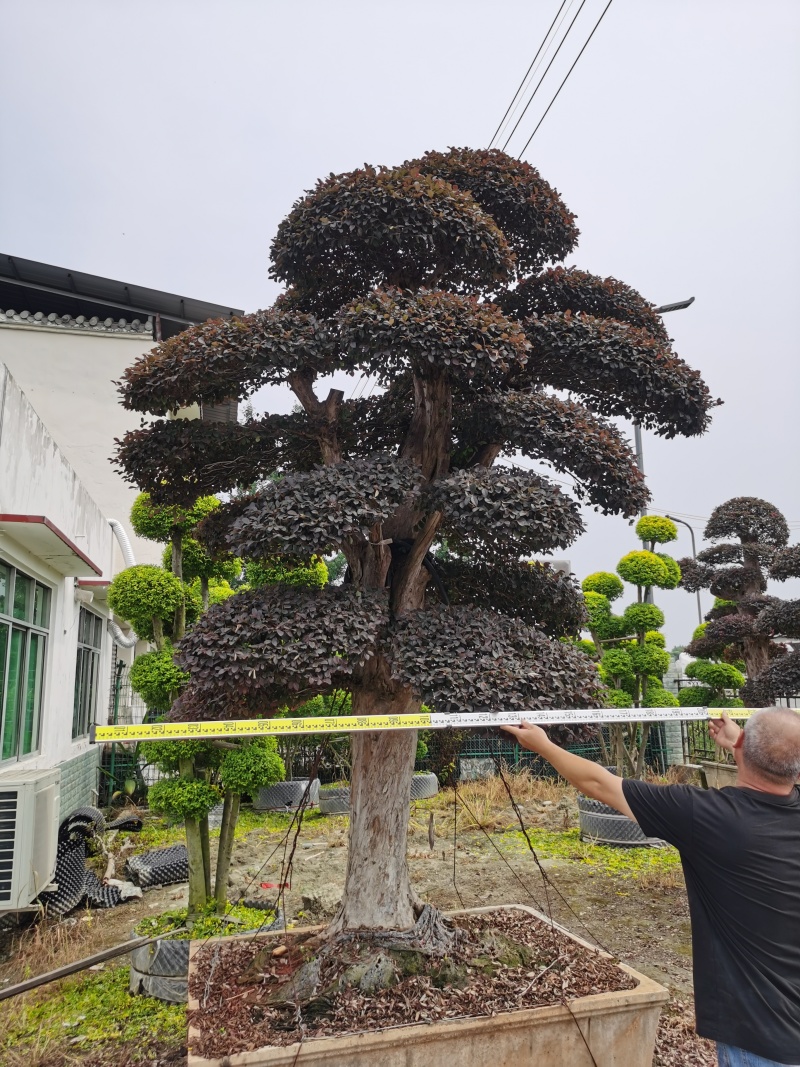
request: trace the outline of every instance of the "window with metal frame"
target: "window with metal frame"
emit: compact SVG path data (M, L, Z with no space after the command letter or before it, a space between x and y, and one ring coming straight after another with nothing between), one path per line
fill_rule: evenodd
M95 720L103 629L103 619L81 606L78 627L78 642L76 664L72 734L73 740L87 735L91 725Z
M16 760L37 752L40 746L40 735L51 599L51 589L0 558L0 762Z

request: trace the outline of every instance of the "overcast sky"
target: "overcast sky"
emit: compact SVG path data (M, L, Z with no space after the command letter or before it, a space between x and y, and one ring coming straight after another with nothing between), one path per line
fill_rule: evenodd
M226 0L141 0L121 5L98 0L30 0L4 6L0 110L4 162L0 172L0 250L16 255L251 310L270 304L278 289L267 279L269 241L292 202L320 176L369 163L398 163L429 148L484 147L489 141L558 7L558 0L407 0L401 4L359 0ZM695 295L696 304L667 318L678 351L725 402L705 438L665 441L645 434L645 466L656 509L689 516L699 533L712 508L733 495L758 495L780 506L800 537L800 478L797 472L800 408L796 308L800 287L799 2L788 0L615 0L525 155L576 212L582 235L574 263L622 279L659 304ZM577 574L609 568L637 543L625 521L589 515L587 532L568 553ZM606 0L589 0L508 149L520 151L603 9ZM658 597L667 612L668 643L685 643L696 620L695 598L679 591ZM286 408L286 398L260 398L261 406ZM675 555L690 551L685 529ZM798 596L797 584L774 591Z

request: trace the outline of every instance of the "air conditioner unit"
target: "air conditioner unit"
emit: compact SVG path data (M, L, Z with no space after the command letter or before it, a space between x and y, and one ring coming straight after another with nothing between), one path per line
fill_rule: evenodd
M0 777L0 913L27 908L53 880L56 862L60 799L60 769L50 770L14 770Z

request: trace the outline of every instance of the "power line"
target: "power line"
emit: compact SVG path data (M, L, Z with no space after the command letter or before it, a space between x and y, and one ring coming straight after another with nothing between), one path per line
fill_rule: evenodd
M555 102L569 77L574 69L603 19L613 0L608 0L607 4L578 55L566 75L540 120L519 155L519 158L521 158Z
M490 148L500 132L523 89L540 54L552 32L557 21L568 0L562 0L561 4L531 63L506 110L502 119L494 133L489 145ZM570 7L574 0L569 0Z
M544 72L533 91L517 121L503 146L504 152L510 141L551 68L561 49L586 3L586 0L581 0L581 4L563 36L556 50Z

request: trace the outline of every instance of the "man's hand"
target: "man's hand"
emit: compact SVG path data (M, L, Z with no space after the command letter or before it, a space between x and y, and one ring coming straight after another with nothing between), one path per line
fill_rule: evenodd
M499 727L514 736L519 744L526 749L538 753L550 743L547 734L541 727L522 720L520 727L506 725Z
M741 728L730 719L727 713L723 711L721 718L710 719L708 726L710 737L719 747L729 750L733 750L741 732Z

